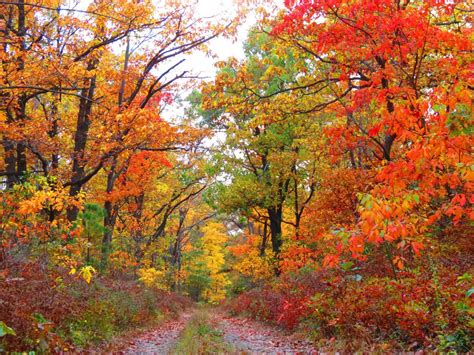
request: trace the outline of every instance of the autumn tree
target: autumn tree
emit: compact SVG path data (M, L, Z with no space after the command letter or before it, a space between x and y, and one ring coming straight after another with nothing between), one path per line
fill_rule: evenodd
M275 99L270 98L273 91L280 87L282 82L293 80L299 68L305 67L304 57L295 56L293 51L280 47L281 43L274 41L266 34L256 29L250 35L246 47L246 59L240 63L233 60L223 63L214 83L203 87L203 106L214 123L226 127L226 140L216 157L222 161L224 173L229 175L232 180L232 184L224 188L220 199L222 206L227 212L238 211L264 226L262 238L262 250L264 254L267 236L275 254L280 254L283 242L282 224L288 224L294 227L293 233L298 234L302 214L307 204L313 196L316 188L318 165L318 156L314 149L318 144L309 144L308 138L321 129L320 122L316 117L305 116L296 121L284 112L285 107L291 107L293 100L292 96ZM269 95L268 101L250 100L245 96L247 89L259 96Z
M188 253L190 258L186 264L187 279L186 284L190 292L197 298L201 298L211 303L217 303L225 298L226 294L226 287L230 284L224 269L226 260L225 259L226 253L225 248L228 237L224 226L220 223L216 221L212 221L205 224L201 229L201 236L196 239Z

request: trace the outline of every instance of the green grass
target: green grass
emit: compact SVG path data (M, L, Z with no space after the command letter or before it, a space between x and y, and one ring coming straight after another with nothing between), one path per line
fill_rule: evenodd
M175 347L171 353L176 354L223 354L234 353L235 351L231 345L225 342L220 331L212 327L209 323L208 315L205 310L198 310L182 332Z

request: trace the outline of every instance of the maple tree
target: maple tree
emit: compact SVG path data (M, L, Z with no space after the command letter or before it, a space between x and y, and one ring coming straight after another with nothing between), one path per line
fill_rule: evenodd
M334 110L337 116L333 125L327 129L328 134L342 143L330 152L337 157L349 153L351 165L374 170L375 186L369 193L359 195L360 202L358 226L360 230L349 231L348 245L353 255L363 255L363 241L385 245L394 243L399 251L411 249L416 255L423 246L424 235L443 214L451 217L455 224L471 210L467 207L457 215L454 211L469 191L469 184L464 166L469 160L470 137L467 133L464 118L469 116L467 87L469 81L467 65L473 61L468 54L470 28L466 25L467 17L462 4L446 4L442 2L426 2L422 5L408 2L384 1L371 3L359 2L311 2L287 3L291 10L273 30L275 34L283 36L297 48L309 54L314 62L321 63L322 71L303 76L313 84L324 88L326 98L315 105L311 110ZM423 204L438 199L437 207L423 208ZM400 268L403 264L403 256L399 255L393 260ZM447 187L443 181L448 177L455 180ZM302 21L310 21L309 25L298 27ZM364 159L355 161L356 153ZM307 89L294 88L303 94ZM450 60L450 53L455 54L455 60ZM441 160L444 168L439 170Z

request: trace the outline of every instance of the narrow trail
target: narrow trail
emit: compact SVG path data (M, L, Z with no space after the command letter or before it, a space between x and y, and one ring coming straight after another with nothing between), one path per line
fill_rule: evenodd
M278 329L253 320L228 316L225 312L218 308L209 309L209 324L215 329L221 331L223 340L233 348L232 354L316 354L317 352L309 341L298 339L295 336L286 334ZM127 347L119 352L123 354L172 354L175 346L179 339L181 333L195 313L194 310L183 314L178 320L169 321L129 342Z
M174 347L178 339L180 334L193 315L192 311L181 314L180 318L176 320L171 320L144 334L129 343L129 347L119 352L125 354L168 354Z
M274 327L263 324L259 322L243 318L237 318L228 316L220 310L216 309L211 311L210 318L213 326L221 331L223 335L224 341L232 345L236 349L238 354L317 354L316 350L309 341L298 339L293 335L289 335Z

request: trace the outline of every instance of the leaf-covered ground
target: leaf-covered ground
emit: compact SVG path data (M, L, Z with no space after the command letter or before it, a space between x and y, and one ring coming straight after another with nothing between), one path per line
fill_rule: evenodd
M176 343L181 333L192 316L193 312L187 312L182 314L180 318L176 320L170 320L155 328L128 342L128 346L124 348L121 352L125 354L149 353L160 354L165 354L169 353Z
M222 332L225 341L241 352L248 353L269 353L276 354L303 353L305 354L316 353L316 351L310 342L303 339L299 339L293 335L289 335L276 328L248 319L231 317L218 310L213 310L211 314L211 324Z

